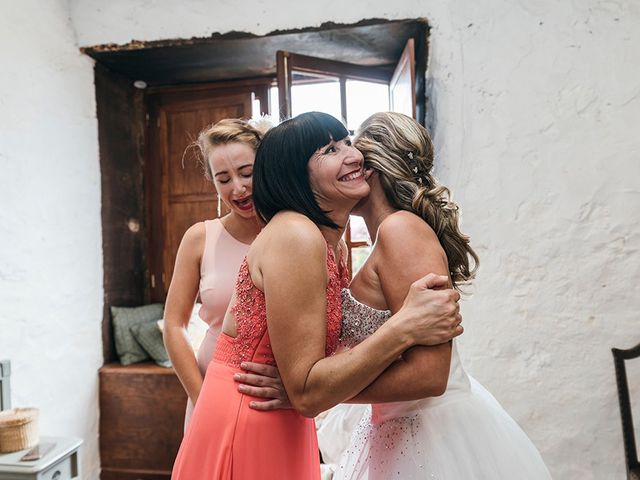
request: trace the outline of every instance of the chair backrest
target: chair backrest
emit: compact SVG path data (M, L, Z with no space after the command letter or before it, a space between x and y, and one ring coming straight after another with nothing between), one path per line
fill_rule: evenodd
M11 371L10 366L10 360L2 360L0 363L0 411L7 410L11 408L10 381L10 375Z
M640 343L636 346L627 350L612 348L613 354L621 416L623 437L625 456L628 478L636 478L640 470L640 465L637 452L629 390L625 364L625 360L630 360L640 357Z

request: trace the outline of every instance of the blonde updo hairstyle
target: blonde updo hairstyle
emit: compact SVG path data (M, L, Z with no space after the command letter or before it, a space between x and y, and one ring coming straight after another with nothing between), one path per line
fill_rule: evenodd
M223 119L216 123L207 127L200 132L196 141L194 142L199 151L198 159L203 169L205 177L209 180L213 181L213 176L209 160L211 154L216 147L230 143L235 142L244 144L252 148L255 153L268 126L258 125L254 126L250 121L239 119Z
M395 208L412 212L424 219L435 232L447 256L449 270L454 287L473 278L479 264L478 256L469 244L469 237L460 232L459 225L458 206L450 200L450 193L446 186L440 185L431 173L434 157L434 148L426 129L408 116L393 112L384 112L372 115L362 124L355 138L354 146L363 153L366 167L372 169L377 173L386 196L391 205Z

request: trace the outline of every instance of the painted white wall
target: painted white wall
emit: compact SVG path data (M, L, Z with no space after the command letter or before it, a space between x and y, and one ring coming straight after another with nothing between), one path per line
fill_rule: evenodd
M636 311L640 310L638 213L640 209L640 143L636 131L640 121L640 4L631 0L443 1L298 2L278 0L217 1L75 0L44 3L33 1L2 5L0 99L0 202L0 356L14 360L14 404L36 403L43 408L43 431L84 436L87 479L94 475L97 461L96 422L96 370L100 363L101 254L100 249L99 174L91 61L80 56L67 17L69 12L79 46L157 39L201 37L233 30L264 34L276 29L316 26L326 21L349 23L376 17L391 19L426 17L433 26L428 77L435 123L434 138L439 151L438 171L442 181L452 187L464 215L464 224L483 260L472 296L464 305L466 331L461 345L468 369L495 394L539 446L556 479L624 479L621 438L610 347L629 347L640 341Z
M92 61L79 53L65 1L0 2L0 358L12 360L12 398L14 406L36 406L40 408L40 430L43 435L83 437L83 480L99 477L97 371L101 364L102 266L99 162Z

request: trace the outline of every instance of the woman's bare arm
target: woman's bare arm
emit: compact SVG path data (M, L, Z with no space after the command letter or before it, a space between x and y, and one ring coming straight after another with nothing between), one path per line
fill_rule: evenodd
M203 222L191 226L183 237L178 250L173 275L167 297L165 308L164 342L175 371L190 399L195 403L199 395L203 381L187 332L189 321L198 292L200 276L200 264L204 248L205 236L205 227Z
M433 305L434 299L448 312L441 318L442 337L450 336L454 323L451 293L428 290L424 285L413 284L409 296L414 301L388 320L376 333L351 350L325 358L326 326L326 288L328 280L326 266L326 244L319 230L311 221L300 215L288 212L277 216L268 224L269 236L264 237L258 268L260 280L267 300L267 312L270 341L282 379L292 405L305 416L314 416L324 410L355 396L374 380L408 348L427 339L433 340L434 324L423 320L423 304L415 299L428 299Z
M392 312L397 312L402 304L411 284L417 279L428 273L434 273L448 276L448 265L445 253L432 229L420 218L408 212L398 212L385 220L380 227L376 244L377 254L376 269L387 305ZM368 387L351 399L347 403L375 403L395 401L406 401L441 395L446 390L451 358L451 346L448 342L437 346L417 346L408 350Z
M201 272L200 271L205 239L205 228L203 223L198 223L188 229L181 242L177 255L173 276L166 301L165 312L164 342L175 371L190 399L195 404L203 384L203 379L187 333L189 321L198 292ZM251 407L260 410L271 410L291 407L277 370L270 366L247 362L245 369L249 373L236 379L246 384L239 387L240 392L265 399L265 401L253 401Z

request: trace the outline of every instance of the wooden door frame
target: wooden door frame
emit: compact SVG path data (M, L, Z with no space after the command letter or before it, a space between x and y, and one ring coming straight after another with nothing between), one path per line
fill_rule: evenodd
M164 112L183 108L174 105L185 105L202 102L202 96L206 93L226 98L247 93L248 89L252 91L265 107L266 113L269 113L268 90L273 82L271 76L249 80L217 82L205 84L151 88L146 97L147 115L147 143L144 172L146 218L148 218L146 235L148 248L147 261L147 277L150 293L150 301L165 301L165 284L170 281L165 276L165 230L166 220L164 216L168 201L168 186L162 180L162 175L167 166L168 152L158 151L162 138L162 119L166 118ZM157 158L162 159L160 167L152 161Z

